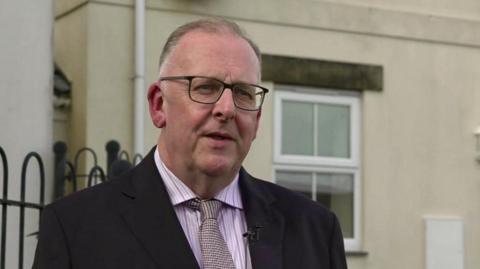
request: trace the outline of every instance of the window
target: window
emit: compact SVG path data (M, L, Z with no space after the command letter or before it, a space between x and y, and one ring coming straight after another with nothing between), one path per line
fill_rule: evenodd
M274 171L276 183L299 192L329 208L338 216L342 228L346 250L358 250L360 243L360 164L359 156L360 130L360 94L344 91L333 91L294 86L277 86L275 94L275 123L274 142Z

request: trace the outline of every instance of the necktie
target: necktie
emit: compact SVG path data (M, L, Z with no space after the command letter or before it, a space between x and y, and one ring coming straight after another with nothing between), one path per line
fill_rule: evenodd
M191 200L187 201L187 206L200 211L201 215L201 223L199 231L199 238L203 261L203 269L234 269L236 268L226 243L223 238L220 232L217 220L218 214L222 205L222 202L217 200L201 200L196 198Z

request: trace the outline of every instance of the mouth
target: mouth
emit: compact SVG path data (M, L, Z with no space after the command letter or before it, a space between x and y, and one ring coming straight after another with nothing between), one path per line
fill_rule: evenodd
M233 139L228 133L220 132L211 132L213 133L208 133L206 136L212 139L220 141L227 140L233 140Z

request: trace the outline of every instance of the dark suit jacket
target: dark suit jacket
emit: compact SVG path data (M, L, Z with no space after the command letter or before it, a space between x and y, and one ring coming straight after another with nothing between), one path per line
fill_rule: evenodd
M33 269L157 269L163 268L174 269L199 269L198 265L180 224L177 218L155 164L152 151L138 166L118 178L73 194L46 207L42 213L39 238ZM342 235L338 221L334 214L305 197L268 182L254 178L241 169L239 183L248 227L262 226L258 240L248 244L254 269L331 269L345 269L346 265Z

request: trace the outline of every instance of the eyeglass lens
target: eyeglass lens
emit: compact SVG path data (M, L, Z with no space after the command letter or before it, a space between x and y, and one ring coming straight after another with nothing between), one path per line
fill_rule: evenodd
M217 80L209 78L196 77L191 79L190 92L190 96L193 101L204 103L216 103L223 91L224 84ZM233 98L235 105L240 108L250 110L255 110L259 108L262 102L263 96L263 90L260 88L253 85L243 84L235 84L232 90Z

